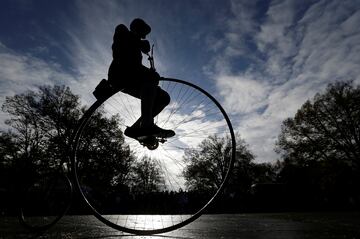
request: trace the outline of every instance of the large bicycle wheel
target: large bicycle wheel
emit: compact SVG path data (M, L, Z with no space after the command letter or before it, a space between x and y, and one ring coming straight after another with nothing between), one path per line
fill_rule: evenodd
M132 125L140 115L140 100L120 92L115 93L111 97L96 101L88 110L83 117L74 137L73 169L79 190L96 217L109 226L125 232L144 235L167 232L181 227L193 221L200 216L225 186L235 158L235 136L229 119L222 107L210 94L193 84L181 80L164 78L160 82L161 88L168 92L171 98L171 102L155 119L155 123L161 127L175 130L176 135L152 150L139 144L136 140L126 137L122 133L126 127Z

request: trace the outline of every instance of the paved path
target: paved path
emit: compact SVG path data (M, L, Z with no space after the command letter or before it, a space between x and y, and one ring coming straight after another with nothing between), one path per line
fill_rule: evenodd
M0 238L107 238L122 238L126 239L139 238L176 238L185 239L189 238L200 239L240 238L249 239L263 239L282 238L286 239L299 238L315 238L313 239L343 238L360 239L360 213L285 213L277 214L248 214L204 215L192 224L172 232L164 234L152 236L135 236L116 231L104 225L92 216L66 216L57 224L51 229L40 235L30 233L19 225L16 218L0 217Z

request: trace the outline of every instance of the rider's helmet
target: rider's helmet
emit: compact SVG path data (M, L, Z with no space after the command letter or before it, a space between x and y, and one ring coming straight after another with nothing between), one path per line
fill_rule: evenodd
M143 20L139 18L137 18L133 20L130 25L130 30L141 38L144 39L148 33L149 34L151 31L151 27Z

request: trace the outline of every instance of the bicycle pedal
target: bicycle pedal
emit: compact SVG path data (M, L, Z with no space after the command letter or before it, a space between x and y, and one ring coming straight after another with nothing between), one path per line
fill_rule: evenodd
M165 138L158 138L158 140L160 143L164 143L168 140Z
M140 136L136 138L138 141L142 141L153 140L157 139L155 138L157 137L150 135L146 136Z

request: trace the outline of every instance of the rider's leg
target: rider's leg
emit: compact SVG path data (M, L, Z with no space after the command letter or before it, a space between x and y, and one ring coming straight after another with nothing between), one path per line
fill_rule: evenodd
M138 136L154 135L165 138L171 137L175 135L175 133L173 130L165 129L158 127L154 122L154 117L161 112L170 101L170 96L164 91L156 85L155 90L151 87L151 94L155 95L150 105L147 100L149 96L148 93L143 94L141 100L141 105L142 115L137 122L140 122L140 127L138 132L139 132Z
M153 109L154 103L156 96L157 86L153 80L145 80L143 83L140 96L141 98L141 116L139 121L142 128L145 128L150 127L154 124L153 115Z
M170 97L168 93L160 88L161 87L157 87L157 91L156 96L153 107L153 117L157 116L170 102Z
M144 88L144 91L140 92L142 93L148 90L146 94L140 94L141 93L136 94L136 90L132 91L126 88L124 92L132 95L141 99L141 105L142 115L132 126L125 129L124 134L129 137L136 138L140 136L151 135L156 135L166 138L174 136L175 132L171 130L161 128L154 124L154 117L161 112L170 101L170 96L163 90L160 87L156 86L154 91L149 94L149 88ZM153 96L155 95L155 99L152 101L148 99ZM138 97L137 96L142 96Z
M152 122L153 124L153 118L159 114L170 102L170 97L168 93L160 88L158 85L156 88L155 95L155 97L152 108L152 119L150 119ZM134 127L140 127L143 120L143 116L142 116L131 126ZM147 117L150 112L146 112L146 109L143 110L145 110L144 114L142 111L142 115L147 114ZM144 101L145 104L142 103L142 107L147 107L145 102Z
M141 99L141 117L130 127L125 130L124 134L131 137L136 136L134 137L149 135L158 135L161 137L172 137L176 133L171 130L162 129L154 124L154 117L161 112L164 108L170 101L170 96L158 86L159 75L155 72L150 71L148 68L144 67L138 72L138 79L137 83L126 89L125 88L123 92L127 93Z

